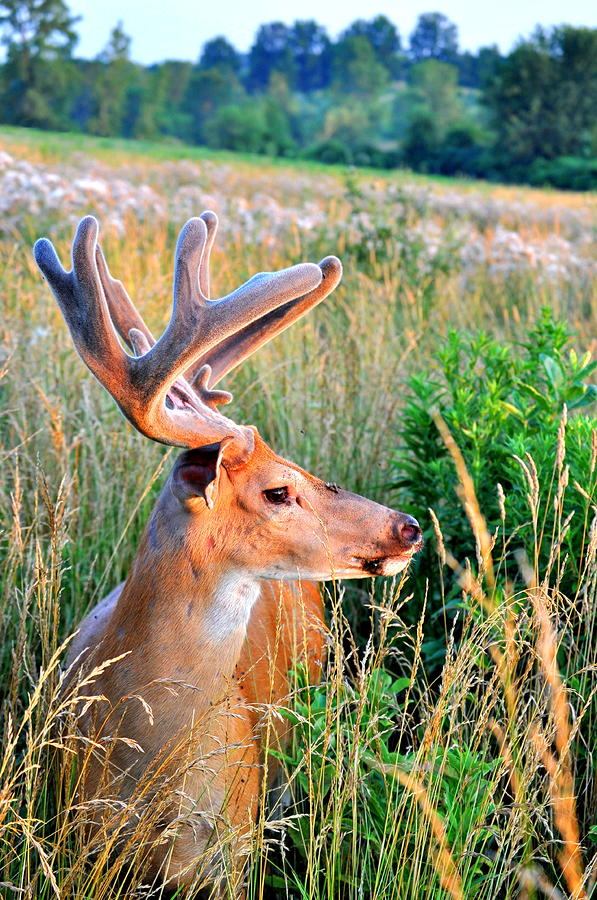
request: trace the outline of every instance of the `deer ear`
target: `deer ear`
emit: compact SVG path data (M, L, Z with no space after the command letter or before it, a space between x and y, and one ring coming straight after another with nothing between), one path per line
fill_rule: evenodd
M208 508L212 509L216 498L223 451L232 438L227 438L220 442L207 445L184 452L178 459L174 467L171 477L171 490L178 499L183 502L190 499L199 497L204 499Z

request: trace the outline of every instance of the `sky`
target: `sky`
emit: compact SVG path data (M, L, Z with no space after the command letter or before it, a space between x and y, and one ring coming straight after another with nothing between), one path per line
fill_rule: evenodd
M472 50L495 42L502 52L508 52L519 37L528 36L537 23L548 26L564 23L597 27L597 5L594 0L505 0L476 0L444 0L425 2L410 0L409 4L366 0L303 0L299 3L282 3L278 0L213 0L100 0L66 0L71 13L82 17L77 26L80 39L75 52L79 57L90 58L98 54L106 43L111 29L121 19L125 31L132 39L131 56L134 61L145 64L171 59L197 61L204 42L218 35L225 35L240 52L249 49L259 25L280 20L289 24L298 19L314 19L326 28L332 39L356 18L369 19L383 13L398 27L404 46L420 13L439 10L458 26L461 49Z

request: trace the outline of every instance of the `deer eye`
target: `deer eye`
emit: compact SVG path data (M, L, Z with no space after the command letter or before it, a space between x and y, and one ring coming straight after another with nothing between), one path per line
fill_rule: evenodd
M274 504L280 504L285 502L288 498L288 487L282 487L265 490L263 493L267 501Z

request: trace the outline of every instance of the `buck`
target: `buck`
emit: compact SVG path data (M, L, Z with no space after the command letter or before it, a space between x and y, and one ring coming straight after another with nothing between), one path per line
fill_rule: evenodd
M72 271L64 271L50 241L41 238L34 247L35 258L59 304L79 355L137 430L153 440L183 448L152 513L128 579L91 610L81 624L67 661L74 672L95 667L95 686L103 701L82 708L79 724L84 734L111 747L106 757L87 755L79 779L83 799L112 795L129 804L142 796L162 810L154 824L147 862L147 875L175 887L187 887L205 878L220 897L225 874L233 894L241 896L246 837L256 817L265 767L262 711L284 702L290 692L289 671L302 657L313 679L319 678L325 654L325 624L317 581L399 574L422 544L417 520L318 479L272 451L254 427L240 425L217 410L232 396L213 387L234 367L326 297L341 280L341 264L335 257L255 276L223 299L209 300L209 260L217 226L216 215L208 211L184 224L176 246L173 312L163 336L156 342L121 283L111 276L98 242L98 224L92 216L81 220L72 247ZM96 813L95 825L107 827L110 812ZM274 738L283 741L285 726L279 721Z

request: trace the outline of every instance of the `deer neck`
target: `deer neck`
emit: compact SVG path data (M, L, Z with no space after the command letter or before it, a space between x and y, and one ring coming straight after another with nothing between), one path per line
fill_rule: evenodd
M165 503L158 500L112 620L110 650L138 657L138 663L155 678L172 678L199 685L205 696L211 699L222 690L223 680L231 677L241 651L252 608L259 595L260 583L256 577L238 568L227 556L218 553L213 533L213 515L193 516L192 533L184 510L170 508L167 497Z

